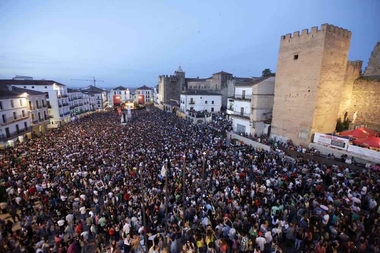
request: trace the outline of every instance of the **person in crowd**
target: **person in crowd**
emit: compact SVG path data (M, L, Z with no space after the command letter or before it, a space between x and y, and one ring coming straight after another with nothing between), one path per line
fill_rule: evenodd
M273 146L273 150L269 151L243 144L233 146L227 139L232 123L221 113L213 115L211 123L194 124L153 107L149 110L137 110L132 112L132 119L123 127L116 112L98 112L47 132L39 137L19 143L14 147L0 151L0 173L1 185L6 191L6 205L10 215L6 222L1 221L0 250L15 252L19 251L84 252L92 247L100 252L108 251L113 252L165 252L281 252L281 247L285 246L306 252L318 252L379 251L380 182L377 174L370 170L357 169L352 165L336 164L334 160L327 160L322 163L305 157L303 153L315 152L288 143L282 144L271 139L267 136L245 136ZM300 155L295 158L288 158L282 149L287 148L298 150ZM191 112L198 117L209 116L207 112Z

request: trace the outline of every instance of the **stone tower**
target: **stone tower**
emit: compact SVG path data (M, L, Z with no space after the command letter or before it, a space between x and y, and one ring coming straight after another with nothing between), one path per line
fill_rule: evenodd
M318 132L325 133L334 132L339 111L341 96L341 91L344 85L345 76L347 65L347 59L350 45L351 31L328 24L323 24L320 28L312 26L311 31L307 29L292 34L288 34L281 36L279 53L276 73L274 102L272 126L272 136L283 140L290 139L296 144L307 145L310 141L313 133Z
M158 97L159 103L162 104L165 102L169 101L174 100L179 102L180 98L180 94L181 92L186 90L185 83L185 72L179 66L179 69L174 72L174 75L163 75L159 76L158 88L159 92Z
M367 66L366 68L363 76L370 77L380 77L380 42L378 42L375 47L372 53Z

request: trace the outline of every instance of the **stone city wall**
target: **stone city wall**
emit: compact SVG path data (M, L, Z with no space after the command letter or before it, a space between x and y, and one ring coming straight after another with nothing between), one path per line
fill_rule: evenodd
M351 105L348 111L348 116L350 120L353 120L353 116L356 111L357 115L355 122L352 123L355 125L365 125L369 128L380 131L380 78L361 77L355 81L353 88L352 94Z
M348 113L350 106L352 97L352 93L355 80L359 77L360 77L362 66L363 61L348 61L345 76L344 87L343 85L339 111L338 118L340 118L344 121L344 116L347 111Z

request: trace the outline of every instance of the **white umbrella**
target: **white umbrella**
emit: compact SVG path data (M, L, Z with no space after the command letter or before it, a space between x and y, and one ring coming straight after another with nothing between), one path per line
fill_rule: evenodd
M320 208L323 210L327 211L330 209L328 207L324 205L320 205Z
M156 234L151 236L147 239L150 240L154 240L157 235L158 234Z
M361 204L361 200L360 199L356 197L352 197L351 199L354 203L359 204Z

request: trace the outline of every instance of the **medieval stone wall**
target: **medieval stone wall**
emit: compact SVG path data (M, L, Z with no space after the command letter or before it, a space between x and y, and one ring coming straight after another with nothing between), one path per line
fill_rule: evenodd
M361 77L354 82L352 93L351 105L348 111L348 118L353 121L355 111L357 116L355 122L353 122L353 125L367 125L368 128L380 131L380 78Z
M348 61L346 70L345 74L345 78L344 85L341 91L341 98L339 111L338 118L340 118L344 121L344 115L349 111L351 103L352 95L353 88L355 80L361 75L362 63L364 62L360 61Z
M369 77L371 76L375 76L380 77L380 42L378 42L373 51L369 60L369 62L365 70L364 75L365 76Z
M288 34L281 37L279 54L276 73L274 102L272 126L272 135L280 139L291 139L294 143L306 145L308 144L314 131L322 131L335 129L335 124L339 109L340 91L342 89L344 80L351 34L348 30L325 24L320 29L313 27L310 32L306 28L300 33L296 31L293 35ZM334 124L323 125L324 118L333 119Z

